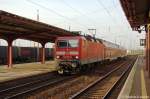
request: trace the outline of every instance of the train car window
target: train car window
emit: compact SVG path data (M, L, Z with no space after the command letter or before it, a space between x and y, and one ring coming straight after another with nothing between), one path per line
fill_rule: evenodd
M57 42L57 46L61 48L67 47L67 41L65 40L60 40Z
M68 43L68 47L72 47L70 48L74 47L72 48L77 47L78 47L79 43L78 45L79 41L80 40L69 40Z

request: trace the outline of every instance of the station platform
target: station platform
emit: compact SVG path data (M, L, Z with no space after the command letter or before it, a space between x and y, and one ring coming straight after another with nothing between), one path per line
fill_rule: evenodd
M46 62L45 64L41 64L40 62L29 63L21 64L14 64L12 68L9 68L5 65L0 65L0 82L2 82L18 78L20 78L28 76L35 75L48 72L55 71L56 69L55 65L55 61L46 61Z
M145 61L143 56L139 56L136 61L126 81L118 97L118 99L150 99L150 78L149 80L147 72L146 70Z

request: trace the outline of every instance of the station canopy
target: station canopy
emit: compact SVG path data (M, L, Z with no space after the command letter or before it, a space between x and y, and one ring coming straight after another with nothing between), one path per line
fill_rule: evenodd
M0 38L6 39L23 39L32 40L38 42L54 42L57 37L60 36L73 36L78 35L80 34L70 32L70 31L65 30L51 25L36 21L29 19L16 15L0 10Z
M150 16L149 18L150 14L149 16L150 12L149 14L150 7L149 9L150 5L150 0L120 0L121 5L129 22L133 30L137 30L140 26L142 26L146 25L150 23Z

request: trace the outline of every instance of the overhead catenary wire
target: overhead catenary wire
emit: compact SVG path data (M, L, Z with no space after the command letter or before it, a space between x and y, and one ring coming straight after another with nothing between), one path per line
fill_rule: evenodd
M119 7L119 11L120 9L121 11L121 5L119 3L119 2L115 2L117 1L115 0L113 0L113 3L114 9L118 9L117 7ZM123 19L124 18L119 15L121 14L116 13L116 14L118 17L119 20L120 18L124 20L119 21L121 22L121 24L125 25L123 24L127 24L128 25L126 21L125 22L125 18ZM124 38L124 43L123 41L124 45L127 41L127 38L124 37L126 36L120 36ZM115 6L116 4L117 3L118 3L117 5L118 5L120 6ZM127 25L127 28L129 31L128 27ZM124 31L123 28L122 31ZM125 26L124 28L126 28ZM121 31L121 30L120 29L120 31ZM125 30L125 32L126 32L126 31Z
M64 19L74 23L79 24L83 27L87 29L89 28L87 26L76 21L74 21L71 19L55 11L54 10L40 4L30 0L25 0L28 2L39 7L41 7L41 8L46 10L52 13L53 13L58 16L64 18Z
M65 19L66 20L70 21L79 25L82 27L84 27L86 29L90 28L90 27L86 25L71 19L71 18L68 17L56 11L55 10L48 7L44 6L39 3L36 2L32 0L25 0L27 1L34 5L35 5L42 8L43 9L44 9L50 12L55 14L60 17ZM106 10L103 11L106 11L108 15L112 18L114 24L116 24L116 21L115 20L108 9L107 9L103 3L102 4L100 0L98 0L99 4ZM64 0L63 0L65 4L76 12L83 16L85 14L81 12L80 11L73 7L68 3Z
M102 2L101 0L97 0L98 4L103 7L103 8L108 15L116 26L120 27L121 26L116 23L117 22L115 18L112 16L110 12L105 6ZM121 32L120 28L117 29Z
M117 13L119 18L120 18L124 19L120 22L122 22L122 24L126 24L128 25L124 28L127 28L129 31L131 29L130 25L126 19L124 15L124 17L122 17ZM120 9L118 10L121 10L122 14L124 14L122 10L121 5L120 6L119 2L117 2L119 6L118 6ZM115 0L113 0L114 2L113 1L114 9L118 9L117 8L117 6L115 6Z
M93 23L91 24L95 24L95 21L88 17L87 14L85 14L82 12L78 10L72 6L67 2L64 0L59 0L61 1L67 6L73 10L77 13L81 15L83 18L83 16L87 18L88 20L89 21Z
M84 13L83 14L87 16L88 15L95 13L99 13L104 11L105 10L96 9L98 10L91 11ZM81 15L74 18L71 19L77 19L82 16L84 15L79 14ZM108 9L112 9L114 6L115 5L107 7ZM115 6L117 6L116 4ZM94 20L93 19L93 21L94 21Z
M99 5L103 7L103 8L106 12L111 19L112 17L112 20L115 24L116 22L116 21L113 17L110 12L101 1L102 0L97 0Z

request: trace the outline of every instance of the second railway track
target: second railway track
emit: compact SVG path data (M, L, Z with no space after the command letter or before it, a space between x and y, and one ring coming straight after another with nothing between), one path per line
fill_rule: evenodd
M0 90L0 99L10 99L14 98L14 99L21 95L23 96L23 95L34 91L40 88L46 87L47 86L56 84L58 82L62 82L66 80L72 80L70 79L76 76L61 77L63 76L60 76L56 75L52 78L45 78L33 81L30 81L23 84L17 85L13 87L8 88L3 90Z
M17 87L13 89L10 88L5 90L3 94L1 90L0 94L0 98L5 99L14 99L19 98L17 99L24 98L25 98L31 99L36 98L34 99L39 98L39 99L43 98L48 99L46 98L56 99L60 99L65 98L65 99L70 97L71 98L76 98L77 92L79 92L83 91L86 87L88 90L87 86L89 86L95 82L99 79L101 79L107 75L108 75L108 72L112 72L111 69L114 71L116 70L116 71L120 69L118 68L122 68L123 71L125 68L124 64L129 64L129 60L131 59L127 59L126 61L118 62L111 64L105 66L98 69L96 69L91 72L80 75L72 76L57 76L56 79L47 80L31 82L31 84L20 85L20 87ZM116 79L118 78L117 76ZM12 90L9 90L10 89Z

